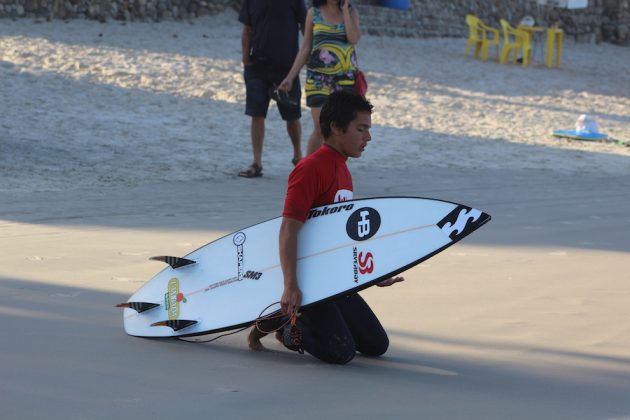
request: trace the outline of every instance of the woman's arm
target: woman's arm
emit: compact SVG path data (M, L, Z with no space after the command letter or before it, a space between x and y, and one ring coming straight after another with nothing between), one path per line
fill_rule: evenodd
M348 40L351 44L356 45L359 41L361 34L359 23L359 17L357 9L355 7L349 8L349 0L345 0L342 7L342 12L344 21L346 36Z
M280 84L279 89L287 92L291 90L293 81L309 58L312 49L313 35L313 17L314 13L312 7L307 14L304 31L304 35L302 45L289 72L285 78Z

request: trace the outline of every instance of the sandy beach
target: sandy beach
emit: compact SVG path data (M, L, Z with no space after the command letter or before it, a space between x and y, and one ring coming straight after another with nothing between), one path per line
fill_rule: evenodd
M407 281L388 289L371 288L362 292L390 335L390 349L382 359L358 357L347 366L331 366L284 349L271 338L262 340L269 352L249 352L244 332L207 344L133 338L123 333L121 312L115 308L161 268L152 255L183 255L227 233L279 215L292 156L284 125L273 105L269 113L261 179L249 180L235 176L251 159L240 59L240 28L234 12L187 22L139 23L77 21L38 23L32 20L0 21L0 288L0 415L1 419L211 418L512 419L630 419L630 148L614 144L567 141L550 136L554 129L572 129L579 114L591 114L610 137L630 142L630 49L607 44L580 44L566 39L561 69L547 69L536 54L531 68L498 64L493 53L487 63L464 56L465 39L404 39L363 36L358 51L370 84L368 96L375 106L371 142L362 159L350 161L357 197L408 195L462 202L490 213L494 220L467 239L405 273ZM304 137L311 129L310 111L303 107Z

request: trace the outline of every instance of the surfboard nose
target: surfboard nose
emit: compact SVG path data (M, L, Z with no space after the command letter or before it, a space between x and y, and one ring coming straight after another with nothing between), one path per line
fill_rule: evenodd
M460 240L480 227L491 220L491 215L476 209L461 205L459 205L454 209L440 221L436 224L452 241Z

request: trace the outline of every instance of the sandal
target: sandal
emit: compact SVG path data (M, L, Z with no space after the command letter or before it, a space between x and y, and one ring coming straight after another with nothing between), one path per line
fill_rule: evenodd
M294 99L295 98L290 97L289 92L282 91L278 87L274 85L274 87L269 89L269 96L279 104L289 105L294 106L299 106L299 102Z
M248 178L253 178L260 177L263 175L262 171L263 167L255 163L252 163L249 167L244 170L240 171L237 176Z
M291 161L294 167L295 166L296 166L302 158L293 158Z

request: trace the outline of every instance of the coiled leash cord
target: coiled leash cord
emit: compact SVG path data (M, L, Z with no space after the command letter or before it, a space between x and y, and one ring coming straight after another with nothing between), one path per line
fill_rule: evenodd
M263 317L263 313L273 306L281 302L274 302L263 309L256 319L254 323L258 331L266 335L273 333L283 328L288 324L291 323L292 327L296 325L298 314L294 314L290 317L278 327L270 331L266 331L261 326L262 322L285 317L281 312L275 312ZM237 330L214 337L210 339L195 339L197 338L190 339L179 337L174 337L178 340L191 343L207 343L212 342L220 338L239 333L251 327L251 324Z

